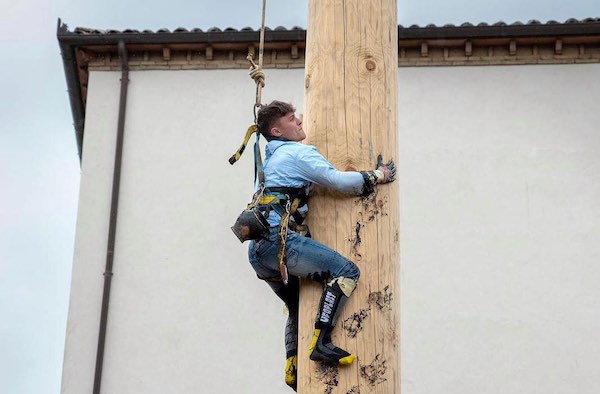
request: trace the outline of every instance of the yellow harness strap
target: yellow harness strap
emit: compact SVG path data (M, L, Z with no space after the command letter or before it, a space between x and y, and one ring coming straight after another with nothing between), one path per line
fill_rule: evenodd
M286 263L286 241L290 216L296 211L298 207L300 202L300 198L295 198L293 202L290 205L289 199L286 207L286 211L281 217L280 225L278 231L278 236L279 240L277 256L278 256L279 267L283 283L287 286L288 280L288 273Z
M240 147L229 159L229 163L232 165L237 161L239 160L245 149L247 145L249 140L254 133L258 132L258 128L256 124L252 124L254 125L249 126L246 133L242 143Z
M264 195L258 200L258 204L263 205L268 205L278 198L275 196L269 195L271 196L264 196Z

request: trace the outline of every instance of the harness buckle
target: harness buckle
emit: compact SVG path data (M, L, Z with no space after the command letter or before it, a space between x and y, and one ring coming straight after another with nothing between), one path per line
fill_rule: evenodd
M255 193L253 197L252 201L249 205L248 203L248 208L252 208L259 204L262 197L264 193L265 188L265 184L264 183L260 183L259 188Z
M291 205L292 205L291 201L290 196L286 194L286 204L285 209L286 213L291 214Z

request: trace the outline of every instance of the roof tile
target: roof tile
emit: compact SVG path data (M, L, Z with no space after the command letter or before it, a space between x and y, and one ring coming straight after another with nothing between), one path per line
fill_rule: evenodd
M519 21L512 22L510 26L540 25L575 24L596 23L600 22L600 17L590 17L580 20L571 17L564 22L559 22L555 20L550 20L545 23L535 19L531 19L526 23ZM72 33L83 35L92 35L115 34L131 33L139 34L140 30L132 29L119 30L115 29L98 29L82 27L76 27ZM259 32L260 30L247 26L240 29L229 27L223 29L218 27L212 27L206 30L207 33L220 32ZM402 29L441 28L456 28L455 24L449 23L439 26L431 22L423 27L417 24L413 24L407 27L400 25L397 26ZM505 21L498 21L492 24L485 22L481 22L476 25L470 22L465 22L459 25L459 27L474 27L503 26L509 26ZM278 26L273 29L267 26L265 31L301 31L305 28L298 26L294 26L289 29L283 26ZM199 28L188 29L184 27L177 27L172 33L204 33L205 31ZM140 32L146 34L167 33L171 33L170 29L164 28L156 30L145 29ZM65 24L64 28L67 28Z

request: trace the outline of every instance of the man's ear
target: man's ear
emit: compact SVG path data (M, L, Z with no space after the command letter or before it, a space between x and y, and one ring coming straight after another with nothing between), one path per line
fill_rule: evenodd
M281 136L281 132L280 131L277 127L272 127L270 130L270 135L275 137L279 137Z

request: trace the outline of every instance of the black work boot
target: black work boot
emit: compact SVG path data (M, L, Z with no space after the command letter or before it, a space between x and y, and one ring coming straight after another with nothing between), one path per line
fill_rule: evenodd
M286 358L285 373L285 383L295 391L297 391L297 355L298 319L298 310L296 309L295 313L290 310L286 326L285 335Z
M298 343L298 324L299 302L299 289L300 283L298 277L290 276L288 286L279 286L275 291L278 296L284 301L288 311L288 317L285 329L285 348L286 352L285 375L285 383L295 391L297 391L297 365Z
M338 282L332 281L332 284L328 284L325 289L322 296L315 324L315 329L313 338L309 352L310 359L314 361L321 361L345 365L351 364L355 360L356 356L347 352L333 344L331 338L331 333L335 325L337 318L347 299L348 298L341 289Z

